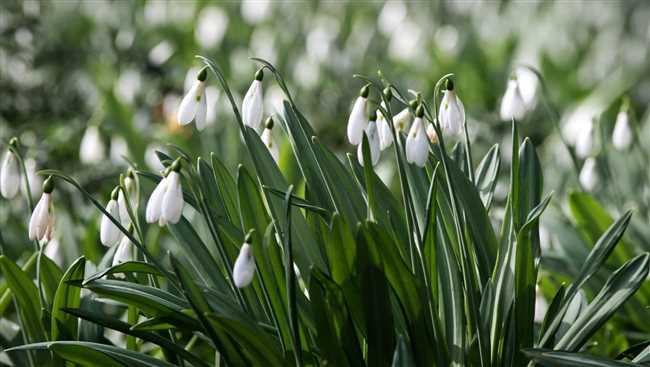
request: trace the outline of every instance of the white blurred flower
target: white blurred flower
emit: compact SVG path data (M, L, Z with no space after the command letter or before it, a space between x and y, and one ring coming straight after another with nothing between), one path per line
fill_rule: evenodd
M274 121L270 116L266 122L264 130L261 135L261 139L264 144L268 149L272 157L276 163L279 161L279 147L274 141L272 134L272 130L274 126Z
M241 3L241 13L244 20L250 24L255 24L259 23L265 19L270 15L272 2L269 0L243 0Z
M350 143L354 145L358 145L361 143L364 132L368 123L368 118L366 113L367 99L369 92L368 86L365 86L361 89L359 97L356 99L348 120L347 131L347 136Z
M406 142L406 157L408 163L413 163L423 168L428 158L429 148L429 143L423 120L421 116L416 117L410 129Z
M191 88L182 100L178 110L177 120L182 125L188 125L193 119L195 122L198 130L203 130L206 124L207 104L205 93L205 81L207 78L207 67L204 67L198 74L196 80Z
M139 72L134 69L130 69L132 70L127 70L121 73L114 86L113 91L116 97L123 103L128 104L132 104L141 88L141 76Z
M242 115L243 123L258 132L261 130L263 110L263 95L262 88L263 72L260 68L255 74L255 78L244 97L242 104Z
M379 15L378 22L378 28L384 35L388 36L392 35L399 26L405 19L407 15L407 9L405 3L402 1L386 1Z
M129 153L128 143L124 137L119 135L113 135L111 139L110 150L110 154L109 152L110 158L112 163L116 165L123 165L126 163L124 157L128 157Z
M254 258L250 244L250 242L245 242L241 248L238 256L233 267L233 280L236 287L241 288L248 286L252 282L255 272L256 267Z
M89 125L87 128L82 138L80 146L79 156L82 163L90 165L99 163L105 158L105 147L98 128L96 125Z
M579 175L579 180L581 185L586 191L591 192L598 186L600 180L598 175L596 158L590 156L584 163Z
M110 247L118 243L123 235L121 231L112 221L109 216L103 214L100 225L100 241L105 246ZM117 199L118 197L119 188L115 188L111 194L111 198L107 204L105 209L107 213L119 222L121 221L120 214L120 210Z
M375 166L378 162L381 154L379 133L378 135L376 122L371 119L368 124L365 130L369 145L370 155L372 166ZM358 160L361 165L365 165L363 157L363 152L362 148L363 144L359 143L357 150L357 156Z
M465 110L462 102L455 93L453 83L451 80L447 79L447 88L444 92L444 95L439 108L438 119L443 129L448 133L456 136L461 134L465 120Z
M195 31L195 38L197 42L202 48L207 49L213 48L219 45L222 40L228 25L228 16L224 10L215 6L207 6L199 13L197 24Z
M625 110L621 110L617 115L614 129L612 135L612 142L615 148L619 150L623 151L628 149L632 143L633 139L633 131L629 119L629 113Z
M518 67L515 71L516 78L521 96L527 111L529 111L533 109L536 102L538 86L539 86L539 81L537 76L534 72L527 68L523 67Z
M590 122L581 133L577 136L576 141L575 148L576 154L579 158L583 159L593 155L596 153L596 130L593 121Z
M0 192L4 198L11 199L15 197L20 188L21 173L17 157L15 155L10 149L6 151L0 170Z
M167 40L163 40L150 50L148 57L150 62L154 65L159 66L165 63L173 54L175 50L171 43Z
M421 40L422 30L417 23L408 20L404 20L400 25L399 29L392 32L392 35L389 43L388 52L391 58L401 61L405 61L410 62L426 60L426 57L419 57L423 55L423 49Z
M43 193L34 209L29 222L29 239L38 241L43 240L49 241L52 237L55 218L53 212L51 195L54 188L54 185L51 177L45 181L43 188Z
M501 119L505 121L509 121L513 119L520 120L524 117L526 110L525 104L516 78L510 78L506 91L501 101L500 114Z

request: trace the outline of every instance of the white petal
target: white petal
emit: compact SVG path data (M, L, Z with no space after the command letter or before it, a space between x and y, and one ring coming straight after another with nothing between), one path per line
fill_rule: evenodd
M585 130L577 138L575 148L577 156L582 159L586 158L594 154L595 150L594 133L595 133L594 129L593 122L590 122Z
M633 139L633 133L629 121L629 117L627 112L622 111L618 113L615 125L612 136L612 142L615 148L619 150L625 150L630 147Z
M20 188L20 181L21 177L17 158L15 156L11 151L7 151L0 169L0 192L5 199L10 199L16 196Z
M100 239L101 243L105 246L112 246L118 243L122 235L122 233L118 227L114 224L108 216L102 215L100 226ZM120 209L117 201L112 199L111 199L106 206L106 211L112 216L119 221L120 219Z
M465 112L463 104L453 91L445 91L445 94L441 103L438 116L440 122L445 131L452 135L460 135L462 132L463 126L465 119Z
M392 145L393 141L393 137L390 125L384 117L378 113L377 126L378 133L379 137L379 145L381 150L384 150Z
M202 131L206 126L207 104L206 96L204 92L200 98L196 115L195 120L197 130Z
M349 117L347 128L347 134L349 142L354 145L359 145L361 142L364 130L365 130L368 123L368 118L366 115L366 109L367 99L359 96L356 100L353 106L351 113Z
M370 121L367 128L365 132L368 138L368 140L370 151L371 162L373 166L377 164L379 160L381 152L379 138L377 129L376 122ZM359 144L357 150L358 161L362 165L364 165L362 146L364 144Z
M104 144L101 138L99 130L97 126L91 125L87 127L87 128L81 140L79 156L82 163L87 164L93 164L101 162L104 158L105 152Z
M182 189L180 181L180 174L177 172L171 171L167 177L168 185L162 200L161 217L165 224L169 223L176 224L180 219L184 204Z
M267 128L265 128L261 136L262 141L268 149L275 162L278 162L279 158L279 147L275 142L272 136L272 130Z
M429 144L423 122L421 118L416 118L409 132L406 143L406 152L407 162L416 164L421 167L425 165L428 158L429 148Z
M256 267L251 247L248 243L244 243L241 248L238 256L233 267L233 280L236 287L241 288L248 286L251 283L254 276Z
M508 83L507 89L503 97L500 110L501 119L506 121L514 119L516 120L520 120L524 117L526 110L525 104L521 95L517 81L511 79Z
M408 107L406 107L393 118L393 122L395 127L398 131L405 131L412 117L410 111Z
M250 127L259 132L262 124L263 104L262 91L262 85L260 81L254 80L248 90L243 100L242 107L242 118L245 125Z
M438 138L433 124L427 124L426 132L429 140L432 144L437 144L438 142Z
M188 92L182 100L177 113L177 119L180 124L183 125L189 124L196 116L199 102L198 100L202 97L204 89L204 83L200 81L196 80Z
M40 240L44 238L47 233L48 227L50 220L50 216L51 194L44 193L41 197L36 206L30 218L29 227L29 238L32 240Z
M120 222L124 227L128 227L128 226L131 222L129 215L127 206L126 199L122 190L120 190L118 196L117 202L119 210L119 218Z
M133 261L133 246L129 238L125 236L120 242L118 247L115 252L112 261L112 266L114 266L124 262Z
M158 222L161 216L162 201L167 185L167 178L163 178L156 187L152 193L147 204L146 211L146 219L147 223L153 223Z
M589 157L585 162L582 168L579 176L579 180L582 186L585 190L590 192L594 190L597 186L599 182L599 178L597 170L596 159L593 157Z

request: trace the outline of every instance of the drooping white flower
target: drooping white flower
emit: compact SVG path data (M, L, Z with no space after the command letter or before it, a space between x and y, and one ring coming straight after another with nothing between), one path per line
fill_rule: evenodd
M463 104L454 91L454 83L449 79L447 79L447 86L442 100L440 106L438 114L438 119L441 125L442 129L451 135L460 135L462 131L465 120L465 112Z
M179 172L173 169L172 170L167 177L166 189L162 199L162 204L159 222L161 226L168 223L175 224L180 220L184 204L183 194L181 184L181 177Z
M347 136L350 143L354 145L359 145L362 140L363 134L368 124L368 117L366 113L367 103L367 98L369 94L369 86L365 86L360 90L360 94L357 98L354 104L348 120L347 131Z
M121 263L131 261L133 260L133 253L134 247L130 240L127 236L124 236L120 242L113 256L112 262L112 266L115 266Z
M514 119L517 120L521 120L524 116L526 112L526 106L520 91L518 82L516 78L510 78L506 91L501 101L500 114L501 119L507 121Z
M622 109L617 115L614 129L612 135L612 142L615 148L619 150L623 151L628 149L632 143L633 139L633 133L632 128L630 124L628 111Z
M591 192L598 186L599 182L599 175L598 175L596 158L590 156L584 163L579 175L579 180L581 185L586 191Z
M365 131L368 140L370 153L371 162L374 167L377 164L379 160L381 152L380 145L380 140L379 135L377 129L377 122L371 119ZM365 165L363 158L362 144L358 144L357 153L358 160L361 165Z
M272 135L272 131L274 124L273 118L269 117L266 122L264 131L261 136L262 141L268 149L275 162L279 162L279 147L274 141Z
M109 247L117 244L122 236L122 232L111 220L109 216L103 214L100 225L100 240L103 245ZM111 198L107 204L105 209L108 214L120 222L121 220L120 210L117 198L118 198L119 188L115 188L111 194Z
M0 170L0 192L4 198L11 199L15 197L20 188L21 175L18 160L14 153L10 150L8 150L5 155Z
M596 135L595 137L596 131L593 121L590 121L586 128L582 133L577 136L575 147L576 154L579 158L583 159L588 157L594 155L596 151Z
M54 222L54 218L51 195L54 188L53 180L50 176L43 184L43 193L34 210L30 218L28 231L30 240L45 240L49 241L52 237Z
M242 105L242 117L244 125L249 126L258 132L262 129L263 104L262 82L263 78L263 72L261 68L255 73L255 78L244 97Z
M514 72L516 76L519 89L523 101L527 111L531 111L535 106L537 98L539 82L539 79L535 72L527 67L517 67Z
M205 93L207 74L207 67L204 67L199 73L195 82L182 100L178 110L177 119L180 125L187 125L194 120L198 130L203 130L206 124L207 104Z
M421 105L416 112L416 117L410 129L406 142L406 157L408 163L413 163L423 168L428 158L429 148L429 143L423 119L422 120L423 112Z
M376 123L379 140L379 146L382 151L391 146L393 142L393 138L392 131L390 125L383 115L379 109L376 113L377 117ZM385 110L386 107L383 101L381 104Z
M255 273L256 267L254 258L250 244L250 240L248 237L241 248L238 256L233 267L233 280L236 287L241 288L248 286L251 283Z
M148 223L154 223L159 222L161 217L162 207L163 198L167 187L167 178L163 177L154 190L149 198L146 209L145 218Z
M82 138L79 153L80 161L85 164L94 164L99 163L105 158L105 147L98 128L96 125L89 125L87 128Z
M406 107L396 115L394 116L393 121L395 128L398 132L400 131L404 131L408 128L408 124L409 124L412 118L412 115L410 111L409 107Z

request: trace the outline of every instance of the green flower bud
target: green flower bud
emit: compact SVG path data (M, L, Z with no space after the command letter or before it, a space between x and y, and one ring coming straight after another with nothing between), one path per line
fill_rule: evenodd
M255 80L262 81L264 76L264 73L262 68L260 68L255 74Z
M197 76L197 80L204 82L207 78L207 66L205 67L203 67L199 72Z
M42 190L44 194L45 193L49 194L53 192L54 188L54 180L52 176L49 176L44 182L42 186Z
M421 118L424 116L424 109L422 105L420 104L417 108L415 112L416 117Z

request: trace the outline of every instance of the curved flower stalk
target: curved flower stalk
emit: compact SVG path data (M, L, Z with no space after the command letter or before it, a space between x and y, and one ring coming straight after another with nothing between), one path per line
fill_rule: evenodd
M174 224L179 221L183 211L184 202L180 178L180 159L177 159L171 166L168 175L162 179L154 190L149 199L146 210L146 222L151 223L157 222L161 227L169 223Z
M393 137L390 125L386 119L380 111L377 111L376 114L377 118L376 122L378 135L379 139L379 146L382 151L386 149L392 145L393 141ZM382 100L381 106L385 109L386 107L384 102Z
M377 126L377 115L374 113L372 113L369 121L365 131L368 140L370 151L371 163L373 167L378 163L381 153L380 143L380 139ZM357 150L357 156L358 160L361 165L365 165L363 157L362 144L359 144Z
M429 148L429 143L423 119L424 111L422 106L419 106L416 112L416 117L410 129L406 142L406 157L408 163L413 163L423 168L428 158Z
M52 177L50 177L43 183L43 194L35 207L29 221L29 239L37 241L44 240L49 241L52 237L55 218L52 206L52 193L54 189L54 182Z
M20 183L21 175L18 158L12 149L8 149L4 157L0 171L0 192L3 197L7 199L11 199L15 197L20 188ZM10 142L10 146L15 149L17 145L17 138L12 138Z
M585 162L580 172L579 179L581 185L586 191L590 192L594 191L597 187L600 181L597 166L597 162L595 157L589 157Z
M98 126L92 124L87 127L81 141L79 155L81 162L85 164L96 164L101 162L105 156L105 148L103 140L102 140Z
M347 131L347 136L350 143L355 146L360 144L362 140L364 132L368 124L368 119L366 111L368 102L367 100L369 93L369 86L367 85L361 88L359 95L355 101L348 120Z
M454 88L454 84L451 79L447 79L443 99L442 99L438 113L438 119L443 129L451 135L457 136L461 134L463 130L463 125L465 121L465 110L462 102L455 92Z
M629 102L626 100L621 107L621 108L617 115L615 124L614 129L612 135L612 143L614 147L618 150L623 151L627 150L631 145L633 141L633 130L630 124L629 111Z
M272 134L272 130L274 126L274 122L272 118L268 117L265 123L265 128L261 135L261 139L264 144L268 149L275 162L279 162L279 147L274 141Z
M516 120L520 120L525 116L526 110L526 106L522 96L516 76L513 75L508 82L508 85L505 93L502 99L500 109L500 116L502 120L507 121L514 119Z
M243 288L249 285L252 281L255 273L256 267L251 245L251 234L247 235L236 260L233 267L233 279L234 283L237 288Z
M180 125L186 125L195 120L197 130L203 130L206 125L207 104L205 91L207 75L207 67L204 67L198 72L197 79L182 100L178 110L177 119Z
M105 246L110 247L116 244L120 241L122 234L118 227L113 223L107 215L102 215L100 226L100 241ZM120 189L117 187L112 191L110 199L106 206L106 212L121 222L121 210L118 201Z
M255 78L245 95L242 104L242 117L244 125L249 126L259 133L262 127L263 105L263 97L262 82L264 75L263 70L261 69L255 73Z

